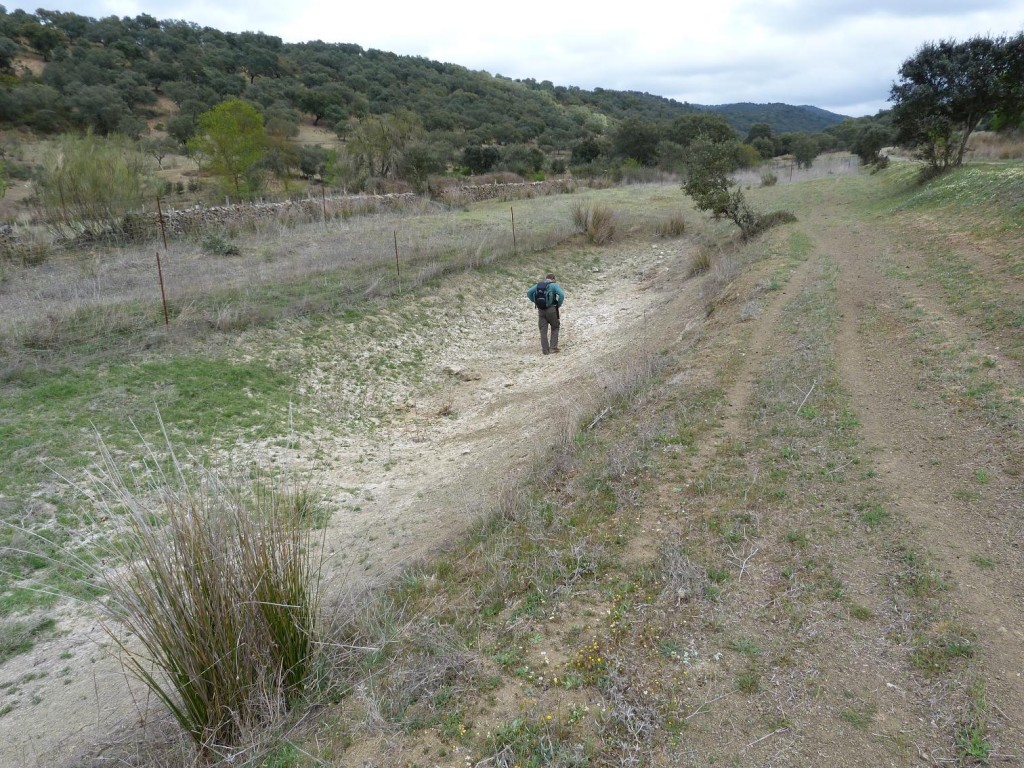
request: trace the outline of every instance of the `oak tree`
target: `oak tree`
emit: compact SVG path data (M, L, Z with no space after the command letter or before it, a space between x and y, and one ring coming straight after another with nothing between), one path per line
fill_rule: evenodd
M263 118L255 106L239 99L230 99L199 116L196 135L188 141L188 147L209 170L231 184L238 195L243 193L243 181L249 172L262 158L266 149L266 135L264 131Z
M962 42L947 40L923 45L915 55L904 62L899 71L900 79L891 88L890 99L893 103L893 123L897 131L897 142L903 146L911 147L936 170L961 165L971 136L983 119L995 112L1010 98L1014 84L1012 80L1013 59L1005 38L976 37Z

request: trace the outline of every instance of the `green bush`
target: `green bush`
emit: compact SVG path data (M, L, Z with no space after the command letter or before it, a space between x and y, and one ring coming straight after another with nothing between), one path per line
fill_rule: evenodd
M761 173L761 183L762 187L767 187L774 186L778 181L778 177L773 171L765 171Z
M212 233L205 236L202 242L202 247L203 251L209 254L223 256L231 256L240 255L240 248L228 238L220 234Z
M93 237L103 237L117 231L125 214L138 210L154 190L155 182L147 160L128 139L114 135L105 137L88 134L84 136L64 135L50 146L45 154L36 179L37 197L52 229L62 238L71 239L80 233Z
M787 212L776 212L766 215L758 214L747 202L742 190L736 186L730 175L737 166L734 148L727 143L713 144L699 139L693 143L687 165L687 178L683 189L693 200L698 210L710 212L715 218L725 218L733 222L739 229L743 238L748 239L780 223L795 220L794 216Z

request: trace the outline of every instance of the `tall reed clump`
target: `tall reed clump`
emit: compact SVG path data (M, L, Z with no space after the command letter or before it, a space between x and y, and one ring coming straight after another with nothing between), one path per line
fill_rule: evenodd
M590 205L576 200L570 207L570 215L574 228L586 237L587 241L596 245L601 245L609 243L615 238L617 231L615 213L605 205Z
M108 631L119 646L125 668L146 684L205 753L218 754L231 749L288 711L311 683L318 643L320 553L308 523L310 494L282 490L265 481L224 481L208 469L186 467L173 455L163 465L153 457L150 480L128 484L103 446L107 472L102 480L104 504L123 523L118 540L127 564L103 576L110 591Z

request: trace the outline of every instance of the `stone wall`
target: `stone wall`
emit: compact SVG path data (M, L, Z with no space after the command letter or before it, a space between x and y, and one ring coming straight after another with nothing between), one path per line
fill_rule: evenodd
M212 229L244 228L269 219L278 219L284 222L322 220L325 213L329 219L396 209L417 204L422 198L414 193L393 193L376 195L336 195L278 202L259 202L162 210L163 227L169 237L195 236ZM572 179L557 179L552 181L440 186L431 190L431 199L443 204L457 206L485 200L498 199L510 200L570 192L577 187ZM121 230L114 236L136 241L149 241L160 237L160 214L156 211L126 216ZM0 227L0 256L17 254L22 247L17 230L8 224ZM71 245L89 245L85 240L77 240Z

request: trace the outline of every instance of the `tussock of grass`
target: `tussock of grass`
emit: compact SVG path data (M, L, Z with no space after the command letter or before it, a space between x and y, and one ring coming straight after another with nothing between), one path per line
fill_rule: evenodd
M712 265L712 260L710 250L706 248L702 247L695 250L691 256L687 267L686 276L690 278L703 274L709 271Z
M575 200L570 207L570 217L575 230L584 235L589 243L596 245L604 245L615 239L617 232L617 217L610 207L600 204L593 204Z
M679 237L685 233L686 229L686 224L684 216L680 213L676 213L661 221L657 225L656 232L660 237L669 238Z
M108 450L101 448L107 472L98 480L102 493L96 498L108 515L120 523L116 538L126 564L120 569L98 573L110 591L108 631L120 647L125 668L145 683L202 749L215 754L238 745L252 733L286 713L312 682L319 639L319 551L307 525L309 497L262 483L227 481L204 469L185 465L171 454L169 466L152 456L153 473L143 482L125 478Z

